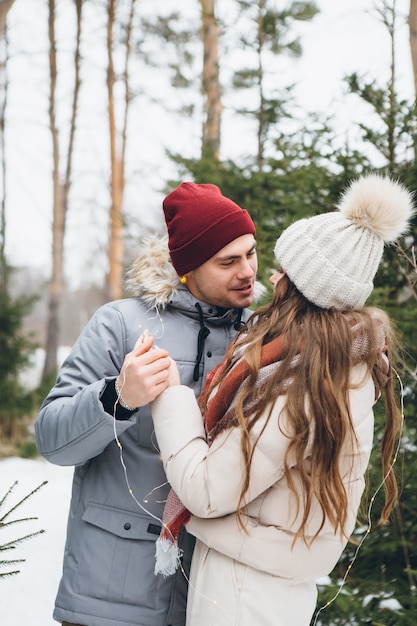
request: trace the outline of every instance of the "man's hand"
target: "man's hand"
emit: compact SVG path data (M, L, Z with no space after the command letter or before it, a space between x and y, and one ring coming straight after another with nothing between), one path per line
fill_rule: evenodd
M171 386L180 385L180 378L178 368L176 363L171 357L170 359L170 363L168 381L168 385Z
M167 351L159 348L153 348L154 338L149 336L147 333L143 333L138 339L132 351L126 355L119 375L117 381L120 395L128 406L137 408L145 405L152 401L158 395L169 385L171 360Z

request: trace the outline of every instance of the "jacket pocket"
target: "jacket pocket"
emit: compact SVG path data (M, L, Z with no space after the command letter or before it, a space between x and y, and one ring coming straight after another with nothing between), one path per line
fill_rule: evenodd
M97 598L116 603L120 602L157 609L168 604L170 592L170 581L154 574L155 544L160 528L159 523L145 516L99 504L88 503L77 531L72 538L75 560L78 564L74 585L77 592L84 596Z

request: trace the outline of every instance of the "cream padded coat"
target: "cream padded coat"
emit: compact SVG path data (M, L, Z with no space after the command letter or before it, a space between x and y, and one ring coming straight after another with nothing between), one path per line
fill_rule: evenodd
M220 433L209 448L206 438L201 414L193 393L183 385L166 389L153 403L152 410L156 434L168 480L182 501L193 514L186 529L198 538L197 550L201 552L199 542L234 561L271 576L276 589L315 580L330 573L341 555L348 540L336 535L327 523L309 549L301 540L292 545L294 529L298 528L299 517L295 520L295 504L284 475L283 461L288 441L285 435L285 396L279 397L273 408L271 418L257 444L252 463L251 478L244 514L248 535L239 528L235 514L242 486L243 467L240 449L240 433L238 427ZM373 405L375 401L374 385L363 364L353 367L351 375L350 408L357 439L357 446L354 454L346 448L341 463L350 505L347 534L353 531L364 487L364 476L369 460L373 438ZM317 509L311 517L307 531L309 537L315 534L321 519ZM251 434L256 438L265 423L260 419ZM305 601L312 603L311 586L307 586ZM296 596L301 611L304 600L298 592ZM300 616L297 626L310 623ZM297 467L291 469L297 482ZM297 613L297 606L292 606L290 611ZM232 590L225 588L224 592L227 596Z

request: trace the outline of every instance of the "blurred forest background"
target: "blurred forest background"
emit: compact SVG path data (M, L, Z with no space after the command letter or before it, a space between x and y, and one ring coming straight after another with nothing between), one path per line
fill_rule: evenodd
M272 267L272 248L279 231L297 218L331 210L348 181L370 170L390 175L417 190L417 0L401 4L395 0L375 0L373 15L376 27L386 30L388 69L384 78L367 74L362 67L344 77L344 89L368 114L354 127L355 142L348 141L329 114L306 112L296 103L289 62L303 54L301 30L318 16L320 3L285 0L191 0L186 3L152 0L35 0L0 0L0 114L2 195L0 209L0 457L36 455L31 427L42 399L54 381L63 347L70 346L94 310L106 301L123 297L125 271L134 258L136 241L151 233L164 233L160 206L151 211L150 188L166 194L182 180L217 183L225 194L249 210L257 226L259 277L265 284ZM403 345L397 369L403 385L405 421L403 435L394 461L403 492L389 527L369 529L367 502L353 540L331 578L320 585L323 605L337 597L317 618L317 624L416 625L417 530L417 449L416 445L417 391L417 279L415 249L417 223L415 219L412 230L396 247L387 248L370 303L383 307L397 323ZM23 268L11 263L8 218L19 207L10 205L9 186L17 167L16 134L34 116L40 121L26 141L38 156L32 172L21 172L22 186L30 183L48 233L49 275L30 262ZM44 68L37 95L18 107L9 107L12 77L22 63ZM42 23L42 32L31 31L37 52L29 57L16 10L22 2L36 13L36 24ZM411 98L398 87L402 68L396 62L399 36L409 45ZM368 487L373 520L378 519L379 498L371 495L383 490L377 461ZM22 221L21 230L37 241L39 224L29 218ZM36 359L42 358L39 380L28 382L27 368ZM178 137L178 149L168 148L161 158L166 136ZM157 119L158 135L149 142L150 119ZM224 142L235 144L234 157L225 157ZM377 447L380 439L382 416L377 414ZM42 187L40 171L48 173L48 188ZM238 149L249 142L252 150Z

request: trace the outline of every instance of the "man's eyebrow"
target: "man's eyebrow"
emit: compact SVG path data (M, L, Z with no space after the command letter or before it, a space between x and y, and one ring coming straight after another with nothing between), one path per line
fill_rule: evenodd
M252 252L256 249L256 242L254 242L254 243L249 250L248 250L244 253L240 254L220 255L216 257L216 260L222 261L236 259L251 253Z

